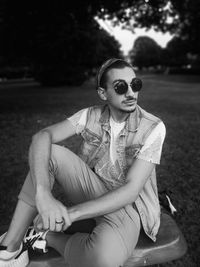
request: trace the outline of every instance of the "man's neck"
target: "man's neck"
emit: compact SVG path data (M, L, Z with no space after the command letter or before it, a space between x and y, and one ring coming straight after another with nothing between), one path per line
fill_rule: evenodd
M123 122L128 118L130 114L135 112L135 110L132 112L127 112L119 110L115 110L117 109L110 108L110 114L112 117L114 121L119 123Z

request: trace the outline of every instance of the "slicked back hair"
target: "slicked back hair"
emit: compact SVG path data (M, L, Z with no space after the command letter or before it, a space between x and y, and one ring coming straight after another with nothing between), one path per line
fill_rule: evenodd
M97 90L99 86L100 87L103 87L101 88L108 89L106 88L107 80L107 75L108 71L114 68L117 69L122 69L126 67L128 67L134 70L132 65L124 60L120 59L110 59L103 64L99 70L99 71L97 75Z

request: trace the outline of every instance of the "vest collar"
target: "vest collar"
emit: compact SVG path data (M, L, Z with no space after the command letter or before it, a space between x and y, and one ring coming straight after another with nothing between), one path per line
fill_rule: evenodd
M128 131L132 132L136 132L138 129L141 118L141 113L140 109L138 105L136 105L136 109L135 112L131 113L130 114L126 120L126 124L125 127ZM110 109L109 109L108 105L104 105L102 111L100 119L100 123L106 127L107 128L109 128L110 113Z

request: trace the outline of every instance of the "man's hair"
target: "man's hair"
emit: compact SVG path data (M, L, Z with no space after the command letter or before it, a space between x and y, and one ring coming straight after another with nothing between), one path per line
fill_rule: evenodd
M112 58L103 63L99 70L97 74L97 90L100 86L101 87L106 89L107 78L107 74L109 70L114 68L118 69L122 69L126 67L132 68L133 70L133 66L129 63L122 59Z

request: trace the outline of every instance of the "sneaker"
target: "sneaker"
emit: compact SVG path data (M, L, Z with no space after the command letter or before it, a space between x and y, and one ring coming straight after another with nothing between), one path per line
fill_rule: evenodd
M2 245L0 245L0 267L25 267L27 266L29 262L28 251L26 247L25 248L24 243L21 243L20 248L16 251L13 252L7 251L7 247ZM4 237L5 237L6 233L5 233L1 236L0 237L0 244Z
M48 230L44 232L40 231L41 232L36 232L34 228L33 227L29 227L29 229L28 229L24 239L24 242L26 246L29 251L32 250L42 253L46 253L48 252L47 245L46 236L49 230Z

